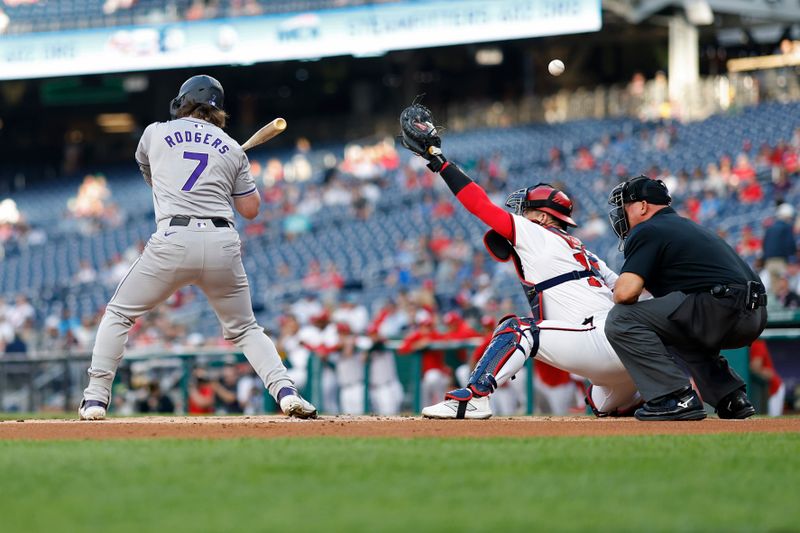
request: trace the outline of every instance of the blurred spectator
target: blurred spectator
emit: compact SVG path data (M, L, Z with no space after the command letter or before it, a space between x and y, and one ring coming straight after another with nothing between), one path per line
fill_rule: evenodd
M388 300L378 311L374 316L368 330L370 334L375 335L381 339L387 339L396 338L410 325L410 317L397 304L394 300Z
M344 278L338 270L336 264L332 262L328 262L326 265L325 270L321 275L320 284L320 289L326 295L326 300L330 299L334 300L344 285Z
M800 296L795 292L791 290L789 280L786 276L780 276L777 281L773 289L773 291L777 300L783 308L795 310L800 308Z
M324 280L319 261L315 259L309 262L306 273L302 280L303 288L307 291L319 291L323 286Z
M416 327L405 336L397 351L401 355L411 354L415 352L421 352L422 360L422 405L430 405L441 401L451 383L451 371L445 364L443 351L439 349L432 349L431 344L439 340L440 336L435 327L435 315L425 311L418 317Z
M735 248L738 254L744 258L748 263L752 264L753 260L760 254L763 247L762 240L755 236L751 226L747 225L742 228L742 232L738 243Z
M586 171L595 169L596 164L595 160L590 151L585 147L581 147L578 151L578 153L572 166L577 170Z
M35 311L25 295L20 294L16 297L14 305L9 307L6 312L6 318L11 326L16 330L20 329L26 321L35 318Z
M316 296L314 292L309 290L302 293L299 299L293 303L290 307L291 312L300 324L306 324L310 322L311 317L318 315L323 311L323 306Z
M780 277L785 275L787 264L791 262L796 262L797 256L797 247L793 233L793 225L796 211L792 205L785 203L778 206L776 213L776 221L766 229L763 241L763 253L764 265L770 277L770 288L774 291Z
M562 152L559 148L555 147L551 147L549 151L549 169L557 171L563 169L563 156Z
M77 318L73 316L71 310L68 308L64 308L61 313L61 318L58 327L60 337L74 337L76 331L80 326L80 322Z
M238 389L239 373L236 365L232 364L227 364L223 366L221 378L211 383L214 390L216 411L217 414L239 414L243 413L243 409L239 402L237 393Z
M432 215L434 219L447 219L452 217L455 213L455 208L452 202L446 197L442 195L439 195L432 211Z
M400 411L403 399L403 388L398 378L394 353L385 348L385 340L398 336L401 328L395 326L391 317L397 307L391 302L382 308L367 329L368 336L373 345L368 350L369 364L370 406L373 413L380 415L397 415Z
M770 416L780 416L783 414L786 392L785 385L775 370L772 359L769 352L767 344L764 340L758 339L749 347L750 369L754 376L766 382L768 399L767 402L767 414Z
M193 373L193 376L189 386L188 415L195 415L214 414L215 394L214 389L212 385L205 369L201 368L196 368Z
M102 10L105 15L110 15L114 14L117 10L122 9L130 9L137 0L105 0L105 1L102 7Z
M306 215L298 213L290 213L282 220L282 229L284 234L287 239L291 240L302 234L310 232L312 226L310 218Z
M569 373L551 366L541 361L535 360L534 365L535 376L534 381L534 386L536 393L536 409L538 413L559 416L566 416L575 405L575 392L576 386Z
M608 221L603 219L598 214L593 213L585 224L581 225L579 229L575 232L577 237L583 240L589 240L596 239L605 235L608 233L609 225Z
M433 230L431 237L428 243L428 248L436 260L441 260L443 257L446 251L450 246L452 242L451 238L446 233L442 228L437 226Z
M308 361L311 353L309 347L319 344L317 338L311 339L312 334L315 338L317 332L313 330L300 334L301 329L297 318L291 314L280 317L280 333L277 340L277 348L289 363L287 372L302 394L306 386L308 374Z
M109 287L116 287L125 276L130 268L130 263L126 263L120 254L114 254L100 274L100 278L103 284Z
M174 414L175 410L175 404L169 396L162 392L160 385L158 381L151 381L147 386L147 393L146 397L138 401L136 411L142 413Z
M367 328L369 321L369 314L365 306L358 303L356 295L352 293L348 293L342 300L332 314L332 320L338 324L347 324L350 330L356 334L363 334Z
M335 352L336 372L339 394L339 411L343 414L359 415L365 413L365 406L364 402L365 396L365 363L368 349L372 347L372 343L368 338L355 335L346 323L338 323L337 328L338 337L337 344L330 349Z
M479 332L475 331L459 313L455 311L448 311L442 318L445 327L445 331L439 335L440 340L454 341L455 342L478 341L482 335ZM460 362L466 362L468 350L463 348L457 352L457 356Z
M720 209L721 203L719 199L712 191L709 190L704 193L704 196L700 203L700 206L698 214L698 219L702 224L712 220L717 217Z
M94 283L97 279L97 273L88 261L82 259L78 270L73 277L73 282L77 284L87 284Z
M339 335L337 325L331 321L329 311L323 308L319 313L311 317L310 324L302 328L299 334L301 344L308 349L313 356L319 359L321 368L320 385L322 393L321 409L330 414L337 414L339 410L339 403L338 382L336 372L337 355L336 350L339 343Z
M756 172L749 160L748 156L744 153L740 153L736 159L736 163L732 171L737 180L737 184L748 184L754 181L756 177Z
M263 381L260 379L251 365L244 363L239 370L240 378L237 384L237 399L245 415L250 415L259 414L265 412L265 390Z
M76 348L81 351L90 352L94 344L96 333L97 323L94 317L90 315L84 315L79 326L73 330L76 343Z
M5 353L9 354L26 355L28 351L27 345L24 341L20 336L18 332L14 332L11 341L5 345Z
M753 180L745 182L744 186L740 189L739 198L740 202L744 204L750 204L762 202L764 198L763 190L758 180Z

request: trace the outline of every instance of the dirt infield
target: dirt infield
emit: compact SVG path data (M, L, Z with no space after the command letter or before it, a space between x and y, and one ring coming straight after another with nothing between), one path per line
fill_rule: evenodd
M111 439L196 438L219 439L243 438L316 437L351 437L436 438L459 437L482 438L491 437L595 436L666 434L697 434L765 432L800 432L800 418L759 418L739 421L721 420L714 418L690 422L639 422L634 419L597 419L590 417L530 417L498 418L482 421L455 420L449 421L428 420L415 417L322 417L316 420L294 420L276 416L257 417L165 417L121 418L95 422L83 422L75 420L12 420L0 422L0 439L87 439L94 440Z

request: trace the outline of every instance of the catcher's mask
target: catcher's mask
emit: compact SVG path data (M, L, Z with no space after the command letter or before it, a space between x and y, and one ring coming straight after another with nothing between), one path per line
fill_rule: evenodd
M569 197L563 192L546 183L540 183L531 187L515 191L508 196L505 205L518 215L524 215L525 210L532 209L542 211L549 214L558 220L570 226L578 226L571 217L573 204Z
M200 103L209 105L224 111L224 91L222 86L219 81L212 77L207 75L197 75L190 78L183 83L177 96L170 102L170 117L175 120L178 110L185 104Z
M609 195L608 202L612 207L608 213L610 222L614 231L620 239L619 248L621 252L624 248L624 242L630 231L630 225L624 208L624 204L641 201L659 205L670 205L671 198L665 184L660 180L654 180L644 176L638 176L615 186Z

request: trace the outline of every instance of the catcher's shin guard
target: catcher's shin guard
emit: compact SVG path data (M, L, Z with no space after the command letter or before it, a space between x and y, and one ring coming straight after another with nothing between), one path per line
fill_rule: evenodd
M516 374L529 356L535 356L539 347L539 330L532 318L522 318L512 315L501 320L494 332L492 340L470 376L467 388L480 397L491 394L497 387L502 385Z

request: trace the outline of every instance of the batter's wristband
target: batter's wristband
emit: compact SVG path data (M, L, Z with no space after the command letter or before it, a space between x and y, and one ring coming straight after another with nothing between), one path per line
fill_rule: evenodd
M458 195L458 193L468 185L473 182L457 165L451 164L446 164L439 173L454 195Z

